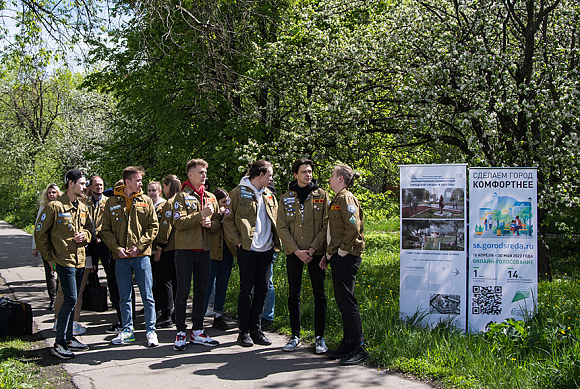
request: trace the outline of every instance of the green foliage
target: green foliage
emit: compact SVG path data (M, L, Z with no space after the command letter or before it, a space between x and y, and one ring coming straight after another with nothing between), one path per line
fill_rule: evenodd
M365 222L374 222L386 220L398 216L399 212L399 200L390 193L374 193L363 187L359 187L354 192L358 199L364 212Z
M104 156L99 153L103 145L109 142L108 124L112 119L112 102L107 95L78 89L82 77L65 69L56 69L50 72L45 68L28 69L19 65L15 70L5 71L2 77L3 84L0 90L0 126L6 131L0 132L0 145L5 153L0 161L0 216L7 217L11 214L11 221L20 228L34 222L39 196L49 183L55 183L62 187L63 177L66 171L72 168L80 168L88 174L94 171L93 167ZM20 65L20 61L13 64Z

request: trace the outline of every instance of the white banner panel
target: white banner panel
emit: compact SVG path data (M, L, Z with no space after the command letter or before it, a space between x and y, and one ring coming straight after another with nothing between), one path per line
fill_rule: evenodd
M537 227L536 219L537 199L537 171L533 168L470 168L469 247L469 301L468 328L470 332L482 331L490 321L500 322L507 318L514 318L519 321L534 314L537 301Z
M401 217L400 294L400 318L404 319L418 315L424 319L423 325L433 325L441 321L452 322L456 328L466 330L466 245L465 241L466 223L466 165L416 165L400 166L401 197L400 202Z

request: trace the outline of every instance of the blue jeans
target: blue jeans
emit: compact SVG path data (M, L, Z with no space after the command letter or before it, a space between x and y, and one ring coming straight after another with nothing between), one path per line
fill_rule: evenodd
M132 314L132 302L131 295L133 290L132 281L132 274L134 271L144 307L146 331L154 331L156 319L155 306L152 290L153 281L149 255L131 258L119 258L115 260L115 274L118 286L120 298L120 307L123 329L134 330Z
M274 317L275 295L273 280L273 263L272 261L269 271L267 275L269 278L268 286L268 290L266 295L266 299L262 316L265 320L273 321ZM275 258L277 253L274 253L274 260Z
M204 311L206 311L209 304L209 300L214 288L214 278L215 280L215 289L214 312L221 314L223 311L229 279L233 265L233 256L224 240L222 260L211 260L210 274L206 294Z
M78 268L61 266L57 262L56 269L64 297L64 299L58 314L57 320L56 339L55 343L58 344L65 345L66 341L70 341L73 336L73 329L74 311L84 272L85 268Z

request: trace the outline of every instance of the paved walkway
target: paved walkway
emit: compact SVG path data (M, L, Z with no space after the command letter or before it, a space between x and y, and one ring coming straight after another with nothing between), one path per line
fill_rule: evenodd
M423 383L412 381L366 366L340 367L338 363L323 356L314 356L312 347L302 346L292 353L285 353L281 349L287 340L284 336L268 333L274 344L268 347L260 346L244 348L236 344L237 333L235 329L224 332L208 328L208 334L221 342L216 348L190 344L185 352L177 352L172 349L175 329L158 330L160 346L147 349L142 316L138 316L136 322L136 343L128 346L113 346L110 342L114 335L105 334L105 330L117 316L111 308L103 313L82 312L80 321L90 329L80 339L92 349L83 353L77 352L75 358L62 364L76 385L80 389L99 388L236 388L368 388L426 389L431 387ZM31 235L0 220L0 273L17 298L32 305L36 327L47 340L46 358L54 358L47 349L53 342L54 334L51 330L53 323L53 312L45 309L48 303L42 262L31 255ZM138 298L137 310L141 309Z

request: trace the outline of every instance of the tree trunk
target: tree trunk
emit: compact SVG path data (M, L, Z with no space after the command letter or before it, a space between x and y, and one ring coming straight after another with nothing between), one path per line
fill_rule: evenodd
M549 247L546 242L546 227L543 222L546 214L546 210L538 208L538 216L537 220L538 228L538 275L539 279L546 279L551 282L553 277L552 272L550 259L549 254Z

